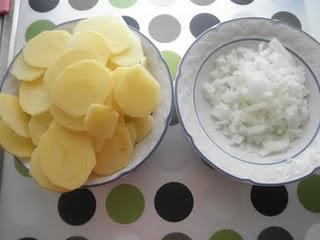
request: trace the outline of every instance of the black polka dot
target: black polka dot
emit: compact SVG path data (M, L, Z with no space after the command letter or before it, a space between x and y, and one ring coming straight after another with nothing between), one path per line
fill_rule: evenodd
M138 30L140 30L140 27L138 22L133 18L129 16L123 16L124 21L128 24L126 25L128 25Z
M170 125L175 125L179 123L179 118L178 120L177 112L175 106L173 106L173 111L170 123Z
M182 233L174 232L176 233L171 233L162 238L162 240L191 240L191 238L186 235Z
M80 236L73 236L66 239L67 240L86 240L88 239Z
M60 0L29 0L29 4L32 9L38 12L47 12L53 9L58 5L59 1Z
M274 226L267 228L260 233L258 237L258 240L293 240L293 238L290 234L289 232L284 229L280 227Z
M23 238L18 239L20 240L37 240L37 239L29 237L25 237Z
M220 21L216 16L208 13L202 13L193 17L190 23L190 30L192 34L194 37L198 37L201 33L213 26L221 22Z
M251 3L255 0L230 0L233 2L240 5L246 5Z
M287 23L295 27L300 28L302 27L300 20L293 14L289 12L283 11L279 12L278 12L272 16L272 19L274 19L282 21Z
M60 217L67 223L71 225L75 225L76 226L81 225L87 222L91 219L95 212L96 208L96 201L94 196L90 190L86 189L78 189L68 193L64 193L60 196L58 204L58 209Z
M257 211L264 215L269 216L274 216L279 214L286 208L288 201L288 194L287 190L284 186L272 187L253 186L251 190L251 200L253 205Z
M191 212L193 208L193 202L194 204L193 196L190 190L184 185L180 183L175 182L171 182L164 185L157 191L154 202L157 213L164 219L171 222L178 222L183 220L188 217Z

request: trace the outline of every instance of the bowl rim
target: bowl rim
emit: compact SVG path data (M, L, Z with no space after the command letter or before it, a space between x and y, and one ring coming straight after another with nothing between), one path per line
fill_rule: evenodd
M239 21L247 20L248 21L252 20L267 21L273 23L282 24L291 29L300 32L320 46L320 42L319 42L313 37L309 34L305 32L301 29L293 26L288 23L278 20L262 17L245 17L233 19L219 23L212 27L206 30L199 35L188 48L182 58L179 65L178 72L176 76L175 86L174 93L174 102L177 113L178 119L182 126L185 135L187 139L191 144L196 153L200 156L201 160L207 165L214 170L216 169L221 173L237 181L251 184L261 186L276 186L283 185L291 183L296 182L307 177L311 175L320 168L320 166L316 167L311 171L302 176L300 176L292 180L288 181L284 181L273 183L268 183L258 182L254 180L249 177L241 177L235 176L229 173L223 169L219 167L214 163L216 161L211 161L200 151L198 147L194 142L193 136L189 133L182 119L179 106L177 94L179 82L180 82L182 71L181 69L190 51L197 43L202 37L212 31L215 31L223 25Z
M171 118L173 113L174 101L174 90L172 77L168 66L165 60L160 51L156 46L146 35L142 33L138 30L132 27L127 24L130 30L134 32L145 39L154 49L162 63L164 63L169 81L170 81L170 92L171 98L170 107L168 115L164 118L165 120L165 125L160 136L158 140L147 155L135 166L122 173L118 176L114 178L100 183L84 184L79 188L95 187L107 184L107 183L111 183L130 174L132 172L138 169L142 164L146 162L158 147L162 141L167 131L170 124ZM6 79L10 73L10 70L16 58L20 55L23 50L24 46L23 46L14 57L8 66L0 84L0 94L3 87L4 83ZM62 22L47 30L53 30L66 24L77 22L88 18L78 18L80 19L75 19L68 21ZM15 159L17 159L22 166L28 170L23 161L11 154ZM0 160L3 160L5 151L1 152Z

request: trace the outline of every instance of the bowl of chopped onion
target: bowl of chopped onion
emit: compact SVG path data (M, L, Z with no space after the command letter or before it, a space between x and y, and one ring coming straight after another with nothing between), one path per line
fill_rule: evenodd
M320 124L320 109L318 105L320 98L319 78L320 74L320 44L310 36L302 31L279 21L262 18L243 18L222 23L208 30L198 37L188 50L181 62L175 89L175 100L178 116L189 140L205 162L211 166L236 179L254 184L265 185L277 185L296 181L310 174L320 167L320 138L318 133Z

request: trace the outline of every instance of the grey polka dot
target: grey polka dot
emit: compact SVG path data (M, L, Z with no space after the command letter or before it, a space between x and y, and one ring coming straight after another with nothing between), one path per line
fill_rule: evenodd
M205 6L205 5L209 5L215 1L216 0L191 0L192 2L198 5Z
M162 238L162 240L191 240L191 238L186 235L185 234L176 232L177 233L171 233Z
M230 0L233 2L240 5L246 5L251 3L255 0Z
M208 13L202 13L193 17L190 23L190 30L192 34L194 37L198 37L201 33L213 26L221 22L220 21L216 16Z
M289 12L283 11L275 13L272 17L272 19L280 20L281 21L286 22L295 27L300 28L302 27L300 20L293 14Z
M163 43L167 43L176 40L179 35L181 31L181 26L178 20L174 17L170 15L162 14L164 15L159 15L152 19L150 23L149 24L149 32L152 37L153 38L159 42Z
M69 3L74 9L82 11L90 9L96 5L98 1L99 0L69 0Z
M293 238L290 234L289 232L284 229L280 227L274 226L267 228L260 233L258 237L258 240L272 240L276 239L283 240L293 240Z
M123 16L124 21L128 24L126 25L128 25L138 30L140 30L140 27L137 21L133 18L129 16Z

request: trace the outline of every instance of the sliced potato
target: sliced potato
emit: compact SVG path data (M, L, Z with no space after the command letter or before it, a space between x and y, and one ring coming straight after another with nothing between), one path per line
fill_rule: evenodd
M99 139L104 139L106 140L112 137L116 128L119 116L120 115L109 106L107 106L100 104L92 104L89 108L87 114L85 115L84 122L86 129L86 130L89 135Z
M108 61L106 65L107 68L112 71L116 70L119 66L114 63L110 61Z
M107 43L102 34L98 33L99 32L92 31L86 30L88 31L81 31L74 33L71 39L67 45L67 48L84 49L86 49L100 56L105 64L108 60L110 53L110 49Z
M34 145L38 145L41 136L42 136L44 132L46 132L49 127L51 122L52 122L52 116L48 113L50 112L46 112L38 115L33 115L30 120L28 126L31 139Z
M52 92L52 103L61 109L71 116L76 117L84 116L92 103L104 103L111 91L114 85L113 79L110 71L101 64L93 60L82 60L65 68L61 74L57 78L53 85Z
M132 39L130 36L130 31L124 21L114 17L108 16L98 16L80 21L79 21L74 30L75 33L81 31L90 30L98 32L102 34L107 42L110 48L112 54L118 54L125 51L130 48L132 43Z
M34 148L34 146L29 138L25 138L20 136L13 131L4 121L0 120L0 145L7 151L15 156L19 158L26 158L30 157L32 152Z
M29 173L40 186L45 189L56 192L66 192L69 191L65 189L55 185L49 181L50 180L46 177L41 168L39 156L37 148L33 151L33 152L31 156L30 166L29 171Z
M83 185L88 178L96 163L95 154L91 138L85 133L71 131L56 123L49 127L48 131L42 136L38 146L40 165L43 172L52 183L56 185L69 190L73 190Z
M128 128L124 126L119 125L116 130L114 135L112 139L107 140L103 147L101 151L96 154L97 163L94 169L94 172L100 175L110 175L120 170L125 167L128 163L131 157L133 151L133 147L130 136Z
M43 68L47 68L55 61L59 54L61 54L69 40L71 39L71 35L67 31L59 30L52 30L50 31L45 31L39 34L27 42L23 51L24 56L24 60L30 65L34 67Z
M21 52L17 57L14 62L13 66L11 70L12 75L17 79L21 81L29 81L27 82L33 81L37 79L43 75L45 71L45 69L37 68L33 67L25 62L23 54L23 52Z
M103 62L100 56L93 52L86 49L71 49L67 50L59 56L55 62L48 68L43 78L45 86L49 92L50 95L52 88L53 84L57 76L68 66L75 63L85 59L90 59L95 60L101 62Z
M145 138L151 131L153 127L153 118L150 114L149 116L142 118L133 118L131 122L134 126L137 135L136 142L138 142Z
M122 66L131 66L135 64L139 64L141 61L144 55L142 46L139 38L136 34L132 33L131 36L132 40L132 44L130 48L126 51L117 55L112 55L110 59L111 61L117 65Z
M135 144L137 141L137 132L133 123L126 123L126 127L128 128L131 140L133 145L135 145Z
M85 131L86 129L84 123L84 117L78 117L76 118L69 115L57 107L53 105L52 104L49 111L55 120L57 122L63 126L69 129L76 131Z
M27 113L31 115L35 115L47 112L50 106L50 101L48 93L45 87L44 86L42 79L41 78L37 80L32 82L25 82L21 83L19 90L19 102L22 109Z
M150 73L144 68L139 64L132 67L127 67L125 75L123 72L124 70L120 68L113 72L113 76L115 80L116 86L115 84L114 94L116 101L121 109L127 115L133 117L145 117L151 114L159 103L160 101L160 85Z
M106 141L105 139L101 139L95 138L94 141L94 148L95 152L100 152L103 148Z
M7 94L1 93L0 96L0 116L3 122L5 122L14 132L23 137L29 137L28 123L30 119L29 115L24 112L23 111L19 104L18 98L15 96Z

